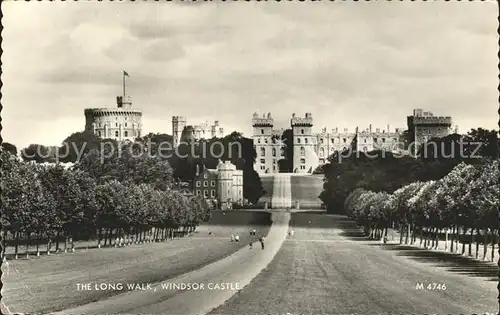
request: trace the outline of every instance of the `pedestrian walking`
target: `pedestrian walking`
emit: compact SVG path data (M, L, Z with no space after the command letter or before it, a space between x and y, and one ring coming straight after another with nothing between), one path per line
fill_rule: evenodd
M264 250L264 239L262 236L259 241L260 241L262 250Z
M235 241L238 242L239 242L239 235L236 235L235 237Z
M249 249L252 249L253 248L253 244L251 241L249 244Z

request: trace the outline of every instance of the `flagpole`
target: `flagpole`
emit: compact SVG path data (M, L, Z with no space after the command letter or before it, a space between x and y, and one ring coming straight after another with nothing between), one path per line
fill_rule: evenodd
M126 98L125 91L125 72L123 72L122 76L123 74L123 96L124 102Z

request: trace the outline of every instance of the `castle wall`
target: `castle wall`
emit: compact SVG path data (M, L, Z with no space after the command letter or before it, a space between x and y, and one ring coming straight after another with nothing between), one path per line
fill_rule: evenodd
M260 118L255 112L252 120L253 132L253 141L256 154L256 161L254 165L254 170L260 174L267 173L279 173L279 166L278 161L284 157L284 151L282 151L283 146L280 141L282 133L279 134L280 130L274 130L273 127L274 121L270 114L264 115Z
M142 136L141 132L142 130L142 112L137 109L111 109L103 108L97 109L85 109L85 117L86 121L85 125L85 129L91 131L98 136L102 138L107 138L114 139L118 141L128 140L132 141L136 138Z

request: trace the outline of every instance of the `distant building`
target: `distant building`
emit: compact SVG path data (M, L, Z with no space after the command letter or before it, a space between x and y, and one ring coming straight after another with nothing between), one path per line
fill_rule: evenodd
M220 161L216 169L210 169L204 168L200 170L197 166L197 172L194 180L193 187L194 194L198 196L202 196L209 201L217 201L217 203L221 209L230 209L233 203L241 205L243 204L243 170L237 170L235 165L228 161L224 162Z
M413 153L415 153L421 145L425 143L432 138L438 138L448 136L452 130L452 118L449 116L434 116L432 112L428 111L424 111L421 109L414 109L412 116L408 116L407 120L409 140L409 144L413 146ZM458 133L458 125L454 128Z
M403 129L397 128L393 131L389 131L389 126L385 129L377 128L373 131L371 126L361 131L350 132L345 127L342 132L336 128L327 133L327 128L323 128L321 133L313 133L313 119L311 113L306 113L304 117L298 117L293 113L290 121L293 137L293 173L311 173L319 166L328 163L328 158L335 152L349 149L355 139L356 150L367 152L374 150L396 151L400 148L399 144ZM257 155L254 170L260 174L279 172L278 161L285 158L285 145L282 140L283 129L274 130L274 120L270 113L260 116L255 112L252 119L254 147Z
M172 116L172 127L173 143L175 148L180 144L181 136L184 134L189 139L196 141L203 139L210 139L216 137L224 137L224 129L219 126L219 121L216 121L211 125L207 122L197 125L187 125L187 118L184 116Z
M122 141L128 140L133 141L136 137L141 137L142 129L142 111L136 108L132 108L132 103L129 96L126 100L121 96L117 96L117 108L89 108L84 110L85 118L85 130L91 131L96 135L102 138L107 138Z

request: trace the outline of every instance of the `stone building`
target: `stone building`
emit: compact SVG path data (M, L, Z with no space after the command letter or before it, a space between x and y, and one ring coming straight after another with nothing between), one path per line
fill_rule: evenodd
M201 124L197 125L187 125L187 118L184 116L172 116L172 124L173 146L176 147L179 145L183 131L188 139L192 139L196 141L203 139L210 139L216 137L224 137L224 129L219 126L219 121L214 121L214 124L210 125L207 121Z
M206 199L212 201L216 200L221 209L231 209L233 204L242 205L244 200L243 193L243 170L237 170L235 165L228 161L223 162L219 161L216 169L207 169L202 166L202 171L197 166L197 172L195 177L193 190L195 195L202 196Z
M403 129L397 128L391 132L388 125L386 129L376 128L374 132L371 126L361 131L357 129L351 133L346 127L341 132L337 127L329 132L324 127L320 133L313 132L313 119L311 113L306 113L304 117L298 117L293 113L290 121L293 137L293 173L311 173L320 165L328 163L328 158L336 151L342 151L350 148L352 142L356 137L356 150L368 152L377 149L383 149L389 151L399 150ZM259 174L279 172L278 161L285 158L285 146L281 138L284 129L274 130L274 120L270 113L260 116L254 112L252 121L254 146L257 156L254 168Z
M132 108L132 103L130 97L125 99L121 96L117 96L117 108L89 108L84 110L85 118L85 130L91 131L96 135L102 138L108 138L120 141L128 140L132 141L136 138L141 136L142 128L142 110L136 108Z
M433 137L445 137L451 133L452 119L450 116L434 116L432 112L428 111L424 111L421 109L414 109L412 116L408 116L407 119L410 149L414 154L418 149L419 147Z

